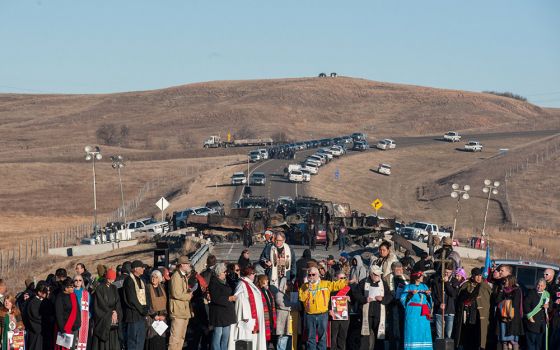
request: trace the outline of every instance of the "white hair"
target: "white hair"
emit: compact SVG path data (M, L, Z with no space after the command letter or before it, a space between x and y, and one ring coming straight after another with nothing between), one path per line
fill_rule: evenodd
M161 282L163 279L162 273L158 270L157 269L152 271L150 276L153 277L154 275L158 277L160 280Z
M217 263L214 268L214 272L216 275L220 275L221 273L225 273L227 271L227 267L225 263Z

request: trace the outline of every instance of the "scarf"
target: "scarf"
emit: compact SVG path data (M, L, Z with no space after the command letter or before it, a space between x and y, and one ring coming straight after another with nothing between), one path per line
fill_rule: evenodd
M271 284L277 285L279 279L286 276L286 271L289 271L291 268L291 252L289 246L286 244L284 244L282 254L279 254L277 247L274 244L271 248L271 259L272 264L271 269Z
M537 306L530 312L525 316L529 319L533 317L540 311L542 306L546 303L546 301L550 299L550 294L547 292L549 291L544 290L541 294L539 302Z
M362 307L362 320L361 335L366 336L370 336L369 313L369 309L370 303L366 302ZM377 333L377 339L385 339L385 307L380 301L380 320ZM364 294L367 299L369 294L369 290L371 286L367 281L364 287ZM381 284L381 288L384 288L382 280L377 283ZM377 302L376 300L371 302Z
M143 281L138 277L134 276L136 275L131 275L131 278L133 278L136 294L138 300L140 304L144 306L147 305L145 290L145 285Z
M86 350L88 337L89 313L89 293L84 289L74 290L74 291L79 302L79 306L81 319L81 326L79 332L77 347L76 350Z
M251 312L251 316L255 321L255 325L253 331L255 334L259 332L259 323L255 297L253 292L248 282L242 279L239 280L243 282L248 293L249 301Z
M158 313L158 314L162 311L166 310L167 303L167 299L165 294L160 283L155 289L151 283L148 289L149 289L152 307L152 311Z
M78 316L78 312L79 310L77 298L75 293L72 293L68 295L70 299L71 305L71 311L69 316L64 326L63 330L59 330L55 326L55 331L57 332L62 331L67 334L72 334L72 328L76 319ZM55 344L54 350L59 350L68 349L61 346ZM55 334L55 339L56 337L56 333Z
M272 296L269 290L265 289L266 288L261 288L262 300L264 309L265 329L266 338L267 342L271 342L271 338L272 330L276 330L276 310Z

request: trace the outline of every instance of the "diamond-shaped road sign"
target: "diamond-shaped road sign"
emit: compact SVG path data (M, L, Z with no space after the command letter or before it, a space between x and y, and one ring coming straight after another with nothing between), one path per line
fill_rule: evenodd
M163 197L162 197L155 203L158 208L162 211L163 211L169 206L169 202Z
M371 203L371 205L376 211L380 209L383 205L384 204L380 201L382 200L377 199L375 200Z

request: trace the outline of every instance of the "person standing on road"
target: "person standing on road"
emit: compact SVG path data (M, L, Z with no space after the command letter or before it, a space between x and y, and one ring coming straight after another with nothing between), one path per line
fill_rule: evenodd
M187 256L181 256L178 261L177 267L171 278L169 312L171 320L171 327L169 343L169 350L182 350L189 321L192 316L190 304L193 294L188 285L188 278L192 271L192 266Z
M398 262L398 258L396 256L391 250L391 243L387 241L383 241L378 248L379 256L377 259L373 261L371 265L375 265L379 266L382 270L384 276L388 276L391 272L391 267L394 262Z
M274 244L266 245L262 252L259 260L265 271L265 272L269 279L271 285L278 287L278 284L281 278L285 277L291 281L296 277L296 261L294 253L287 243L285 243L286 238L284 233L278 232L275 237Z
M212 276L209 283L209 291L211 298L209 309L209 323L214 329L212 337L212 350L227 350L231 326L232 324L236 323L235 304L236 297L232 295L233 289L226 283L226 265L223 263L217 263L215 270L215 275Z
M307 236L309 244L309 249L311 250L315 250L316 246L316 245L317 226L314 218L310 218L307 230Z
M430 326L431 312L432 307L431 292L424 283L423 271L416 271L411 274L411 284L406 285L401 296L400 300L405 310L404 329L404 350L432 350L433 346Z
M327 237L326 248L327 252L330 246L331 248L334 244L335 238L335 231L336 229L334 225L334 220L330 220L328 224L327 233Z
M148 309L146 295L146 287L144 282L141 278L145 270L144 265L140 260L136 260L131 263L132 272L130 276L125 280L123 286L124 308L124 321L126 324L127 337L125 341L127 342L127 350L143 350L146 333L146 326L145 317L148 313Z
M250 247L252 244L252 230L250 222L247 219L244 224L242 229L243 243L245 247Z
M345 278L334 282L328 281L322 281L319 276L319 270L315 267L311 267L307 272L308 281L301 286L299 290L299 300L303 303L305 315L304 319L307 338L306 350L326 350L327 331L330 296L333 291L340 290L347 286L348 282Z
M343 221L341 223L338 230L338 249L339 251L343 251L345 250L347 235L347 229Z

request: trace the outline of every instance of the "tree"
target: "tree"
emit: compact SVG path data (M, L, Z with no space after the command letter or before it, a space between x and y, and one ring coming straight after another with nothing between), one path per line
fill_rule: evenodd
M120 138L116 128L114 124L102 124L96 131L96 135L98 142L107 145L117 145Z

